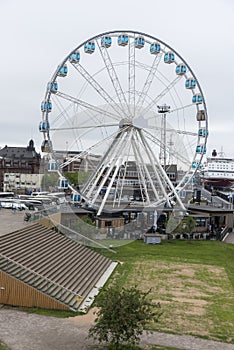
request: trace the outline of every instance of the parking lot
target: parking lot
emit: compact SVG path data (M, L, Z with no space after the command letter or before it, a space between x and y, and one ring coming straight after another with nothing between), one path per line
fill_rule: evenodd
M24 221L25 210L21 210L23 211L17 210L7 209L1 208L0 211L0 236L17 230L22 228L29 224L29 223Z

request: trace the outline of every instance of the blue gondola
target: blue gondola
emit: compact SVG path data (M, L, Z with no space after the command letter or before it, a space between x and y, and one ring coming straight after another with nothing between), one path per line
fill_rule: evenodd
M101 46L107 48L109 48L111 46L112 42L112 38L108 36L103 36L101 39Z
M155 54L155 55L159 53L161 49L160 44L156 42L154 44L153 42L150 46L150 52L151 54Z
M118 45L120 46L124 46L128 45L129 39L128 35L124 34L122 34L118 36Z
M205 111L203 110L199 110L197 113L197 117L196 115L197 121L202 121L206 120L206 118Z
M194 89L196 86L196 80L192 78L188 78L185 82L185 85L186 89Z
M192 99L192 103L199 104L201 104L203 101L202 95L200 94L196 94L194 95L193 95Z
M52 108L52 104L51 101L44 100L43 102L42 100L41 107L41 111L43 112L47 112L45 111L50 112L51 112Z
M51 83L50 81L47 85L47 91L51 91L52 93L56 93L58 90L58 83L57 82Z
M204 153L205 155L206 151L206 147L203 145L198 145L196 148L196 153L199 154L203 154Z
M167 52L166 54L165 52L164 58L164 62L168 64L173 63L175 60L175 56L173 52Z
M198 131L198 136L202 137L206 137L207 135L207 130L204 128L200 128Z
M60 68L58 72L58 76L63 77L67 76L68 70L68 68L66 64L61 67Z
M49 122L45 120L46 121L41 121L39 125L39 131L42 132L48 131L50 127Z
M70 55L69 60L71 63L75 64L79 63L80 59L80 53L78 50L74 52Z
M89 41L91 42L87 42L84 46L84 52L90 54L94 53L95 49L95 45L94 41Z
M48 162L48 171L50 172L57 171L58 170L58 166L56 162L52 160Z
M81 198L80 194L79 194L76 192L72 192L70 196L70 203L73 204L77 204L81 203Z
M187 71L187 67L183 64L180 64L176 66L176 74L179 75L184 75L186 72Z
M47 153L49 153L51 150L51 141L47 140L44 140L42 143L41 147L41 151Z
M69 182L68 181L65 177L61 177L60 179L59 177L58 184L58 188L61 189L67 189L68 187Z
M202 169L203 166L201 162L193 161L192 164L192 169L196 169L197 168Z
M135 38L134 43L135 47L140 49L144 47L145 43L145 41L144 37L140 36L139 36Z

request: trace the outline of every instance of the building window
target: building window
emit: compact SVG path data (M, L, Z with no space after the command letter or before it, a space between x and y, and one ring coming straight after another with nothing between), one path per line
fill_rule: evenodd
M111 227L112 225L112 221L105 221L105 227Z

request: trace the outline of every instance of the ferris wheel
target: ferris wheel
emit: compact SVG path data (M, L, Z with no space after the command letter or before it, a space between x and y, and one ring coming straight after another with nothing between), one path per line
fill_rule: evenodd
M59 173L59 188L70 188L73 198L77 198L97 210L97 216L106 210L118 210L127 207L150 207L170 206L174 200L184 209L183 203L180 198L180 192L202 166L202 159L206 151L206 144L208 133L207 109L201 87L195 75L189 65L177 52L164 42L150 35L134 31L113 31L100 34L89 39L72 50L59 65L48 83L44 99L41 105L42 117L39 128L44 138L41 151L48 153L50 160L49 165ZM78 172L78 187L71 184L66 177L66 171Z

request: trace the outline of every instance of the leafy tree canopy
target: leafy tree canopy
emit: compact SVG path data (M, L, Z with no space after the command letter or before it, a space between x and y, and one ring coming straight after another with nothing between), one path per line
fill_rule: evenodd
M161 315L160 304L153 304L149 296L150 290L146 292L143 292L136 287L123 288L115 284L103 290L99 298L98 306L100 307L95 320L95 325L89 329L89 335L101 343L104 342L109 343L111 349L120 349L122 345L120 344L134 344L139 343L142 334L148 322L158 322L160 315Z

